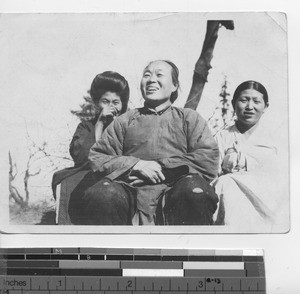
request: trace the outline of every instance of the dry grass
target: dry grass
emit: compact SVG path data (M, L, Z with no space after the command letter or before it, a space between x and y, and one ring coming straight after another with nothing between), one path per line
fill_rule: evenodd
M45 201L33 204L29 204L28 206L23 208L18 205L14 203L10 205L10 224L13 225L55 225L55 209L53 205Z

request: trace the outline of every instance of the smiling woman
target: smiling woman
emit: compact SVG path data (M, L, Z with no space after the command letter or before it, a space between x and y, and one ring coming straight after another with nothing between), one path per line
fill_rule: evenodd
M161 59L150 63L144 70L140 85L142 94L145 101L144 107L132 110L116 118L105 130L101 138L92 146L89 157L93 172L88 174L73 191L71 195L69 211L72 223L82 225L213 225L212 216L217 207L217 196L209 183L216 176L218 160L218 150L207 124L201 116L194 110L174 107L172 103L177 97L178 83L178 68L172 63Z
M243 133L258 123L261 117L267 108L269 104L267 91L263 85L257 82L253 81L246 81L239 86L236 90L233 97L232 104L236 114L237 118L236 125L240 132Z
M142 94L146 102L151 106L155 106L159 101L164 100L164 102L170 101L172 103L176 100L178 96L179 80L179 71L177 67L173 62L165 60L158 60L149 63L147 67L144 70L143 76L140 84ZM164 109L164 105L160 103L160 107ZM168 95L171 91L171 96Z
M220 156L219 177L215 183L216 191L220 198L219 208L215 216L216 224L224 224L232 227L239 228L243 231L260 230L271 231L274 224L278 224L281 208L279 203L278 195L278 191L274 190L274 180L276 183L276 149L268 131L259 123L262 116L267 109L269 104L267 91L263 85L255 81L246 81L238 86L234 94L232 102L237 118L235 124L220 132L216 136L220 152Z

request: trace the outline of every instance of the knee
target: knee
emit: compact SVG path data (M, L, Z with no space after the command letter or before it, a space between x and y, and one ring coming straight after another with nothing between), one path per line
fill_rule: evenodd
M235 182L232 178L232 174L226 174L228 175L223 175L219 177L218 178L216 181L214 185L216 187L224 187L233 186L231 185L236 183Z
M215 194L214 189L214 188L210 186L208 182L198 175L189 175L182 179L182 183L180 180L179 186L181 186L183 190L184 189L186 194L190 195L192 197L198 197L202 195L206 195Z
M164 213L168 223L179 225L211 225L213 222L212 216L217 207L218 198L213 189L204 179L197 175L188 175L176 183L171 191L165 198Z
M91 187L86 190L83 198L86 203L92 203L96 205L96 206L101 205L102 207L107 205L112 206L110 205L114 206L116 203L119 205L123 203L124 205L126 202L126 196L123 190L119 186L119 184L117 184L111 181L107 180L102 180L95 185Z
M198 175L189 175L184 178L180 182L179 188L183 191L180 193L180 197L184 197L188 202L195 205L196 207L199 203L206 204L204 203L209 204L209 205L214 212L217 209L218 197L214 190L214 188L210 186L208 182Z

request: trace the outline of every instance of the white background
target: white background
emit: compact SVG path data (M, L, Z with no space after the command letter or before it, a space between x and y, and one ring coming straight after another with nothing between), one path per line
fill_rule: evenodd
M114 12L121 11L155 11L159 12L166 11L188 11L279 11L286 12L288 17L289 61L289 87L290 129L291 213L291 230L288 234L280 235L249 235L245 234L237 235L162 235L140 235L136 236L130 235L92 235L88 236L70 235L61 236L51 235L2 235L0 241L0 247L17 247L21 246L28 247L36 246L53 247L85 247L89 246L112 247L152 247L175 248L261 248L265 250L266 260L267 288L269 293L295 294L300 292L299 274L300 270L300 252L299 248L300 226L299 206L300 202L298 195L299 186L297 177L300 160L297 152L300 148L299 144L297 123L299 123L297 115L299 104L296 92L298 81L299 54L300 50L299 45L300 28L299 21L300 13L296 4L291 1L287 4L283 1L247 1L242 4L238 1L180 1L126 1L113 1L102 3L84 0L86 1L49 1L43 4L37 1L0 1L0 12L85 12L110 11Z

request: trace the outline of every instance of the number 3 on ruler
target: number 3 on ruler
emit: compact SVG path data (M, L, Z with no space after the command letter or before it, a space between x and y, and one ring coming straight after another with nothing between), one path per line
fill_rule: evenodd
M204 284L203 285L203 281L199 281L198 283L198 287L201 288L203 288Z

